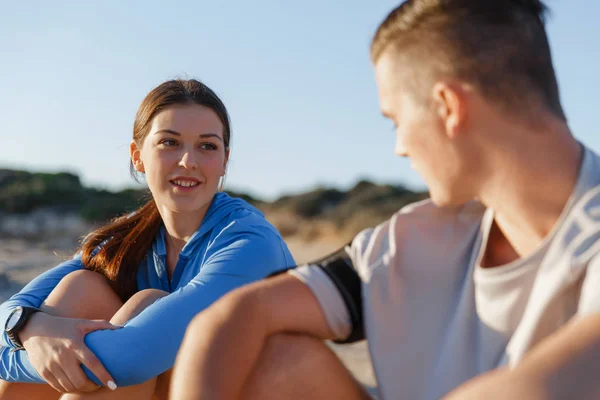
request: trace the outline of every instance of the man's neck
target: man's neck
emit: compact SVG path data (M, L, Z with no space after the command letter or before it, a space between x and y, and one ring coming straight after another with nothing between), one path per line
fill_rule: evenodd
M495 235L490 235L487 251L493 259L507 260L509 251L512 247L512 258L525 257L531 254L537 249L552 230L559 219L575 187L583 154L581 146L567 131L555 131L547 135L537 134L523 141L522 145L505 154L500 152L495 156L494 175L483 189L479 198L487 206L493 209L495 213L494 220L497 230Z

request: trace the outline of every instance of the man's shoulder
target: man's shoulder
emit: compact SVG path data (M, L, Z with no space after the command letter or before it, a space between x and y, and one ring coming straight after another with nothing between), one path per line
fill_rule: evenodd
M456 206L440 207L436 205L429 198L421 201L409 204L398 211L394 216L400 218L408 218L413 217L437 220L440 218L453 220L457 218L461 219L466 218L466 219L471 218L478 219L482 216L486 209L484 205L476 201L470 201L464 204Z
M351 255L355 263L370 270L382 263L388 263L397 258L400 252L405 259L414 257L428 259L443 250L446 256L451 252L456 251L460 252L472 244L472 239L479 230L486 208L480 203L473 201L460 206L452 207L438 207L429 199L405 206L389 219L377 226L363 231L356 236L352 243L351 250ZM432 251L433 246L437 247L436 251Z
M555 235L548 253L548 257L558 260L565 257L565 263L576 269L587 264L592 257L596 257L600 252L600 184L587 189L577 202L576 201L565 216L563 221Z

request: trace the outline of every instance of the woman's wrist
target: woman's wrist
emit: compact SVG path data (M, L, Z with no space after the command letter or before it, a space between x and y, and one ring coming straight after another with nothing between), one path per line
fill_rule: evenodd
M44 312L37 312L32 315L24 326L18 334L19 339L25 347L26 342L39 331L39 327L43 325L47 319L52 317Z

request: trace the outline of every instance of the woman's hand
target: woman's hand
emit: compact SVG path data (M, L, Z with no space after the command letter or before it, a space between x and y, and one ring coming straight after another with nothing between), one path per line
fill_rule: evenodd
M106 321L57 317L41 312L33 314L19 336L33 366L43 379L56 390L62 393L81 392L88 392L100 388L87 377L80 364L84 365L101 381L112 390L117 389L112 377L106 370L100 361L86 345L84 339L86 334L97 330L121 328Z

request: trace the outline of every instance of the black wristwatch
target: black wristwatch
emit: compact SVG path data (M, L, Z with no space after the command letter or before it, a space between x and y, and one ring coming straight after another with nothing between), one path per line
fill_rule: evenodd
M18 335L32 315L40 310L38 308L17 306L10 314L5 326L5 331L10 340L17 346L16 350L25 350Z

